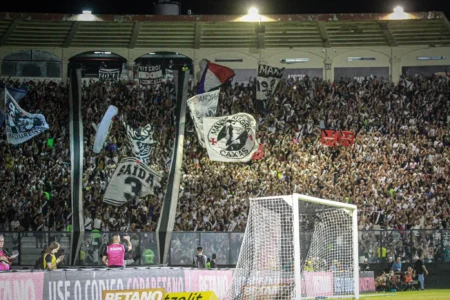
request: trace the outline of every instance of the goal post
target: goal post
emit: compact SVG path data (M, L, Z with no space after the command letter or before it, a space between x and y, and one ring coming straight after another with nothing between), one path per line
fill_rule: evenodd
M354 205L297 194L285 196L278 196L250 199L250 207L245 234L230 289L225 299L230 300L240 299L247 300L278 299L314 299L318 297L359 299L358 235L357 230L357 209Z

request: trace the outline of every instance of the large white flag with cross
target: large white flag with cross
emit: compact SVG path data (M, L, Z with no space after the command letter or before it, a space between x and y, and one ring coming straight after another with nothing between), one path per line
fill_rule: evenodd
M256 122L253 116L245 113L240 113L230 116L206 118L203 119L204 139L210 159L214 161L233 162L247 162L252 159L253 154L258 150L259 145L256 139Z

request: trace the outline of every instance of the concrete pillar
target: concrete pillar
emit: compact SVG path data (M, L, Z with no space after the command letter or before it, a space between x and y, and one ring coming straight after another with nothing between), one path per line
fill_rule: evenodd
M134 80L135 78L134 79L134 74L135 62L133 61L129 61L127 62L128 72L128 80Z
M324 62L324 79L327 80L333 81L334 79L333 65L333 61L330 59L325 59Z
M399 58L393 58L390 60L391 68L391 76L390 80L396 84L398 83L401 73L402 75L401 64L401 59Z
M68 60L62 60L62 72L61 76L64 83L67 83L68 76L69 62Z

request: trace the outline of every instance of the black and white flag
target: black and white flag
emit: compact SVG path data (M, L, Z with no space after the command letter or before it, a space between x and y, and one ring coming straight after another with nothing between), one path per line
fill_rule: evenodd
M40 134L49 129L49 126L46 121L45 117L41 114L31 114L22 109L11 95L7 89L5 89L5 98L6 131L8 143L16 145L16 144L20 144Z
M141 85L156 85L161 84L161 83L163 79L163 74L161 65L156 65L152 66L139 66L139 80Z
M160 187L160 182L163 175L153 170L136 158L123 158L121 161L115 171L109 183L104 196L104 202L111 205L120 206L129 201L133 201L139 198L148 196L149 195L154 195L154 187Z
M204 130L205 142L209 157L212 161L235 162L247 162L252 159L253 154L258 150L259 145L256 139L256 122L253 116L245 113L239 113L234 115L221 117L209 118L204 118L203 122Z
M119 81L120 77L120 69L100 69L99 72L99 80L103 82L115 82Z
M129 139L131 143L134 155L145 164L148 165L150 164L150 157L153 153L154 145L157 142L153 140L153 130L151 125L149 124L142 128L134 129L130 126L124 122L123 123L125 128Z
M276 89L285 69L281 68L272 67L267 65L258 65L257 83L257 87L256 96L258 109L266 109L267 107L268 101L272 96Z
M216 116L217 109L220 90L213 91L195 96L187 100L187 104L190 109L190 113L193 120L199 141L199 143L205 148L203 129L203 118L208 117L212 117Z

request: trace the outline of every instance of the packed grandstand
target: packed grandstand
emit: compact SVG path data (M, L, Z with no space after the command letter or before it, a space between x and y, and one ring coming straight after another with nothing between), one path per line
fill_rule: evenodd
M446 166L450 157L447 147L450 142L448 124L449 108L448 104L449 88L448 77L403 77L394 85L383 79L367 78L360 82L347 78L342 78L331 83L318 78L309 78L283 80L270 102L269 111L265 114L258 114L251 97L256 83L250 78L247 84L228 85L221 88L218 115L228 115L240 112L252 114L258 121L258 139L264 146L264 158L256 163L230 164L210 161L204 148L199 145L191 118L187 125L183 164L183 174L175 227L176 231L245 231L248 198L287 194L293 190L317 197L356 204L360 207L359 216L359 230L383 230L432 229L447 229L449 225L449 208L446 200L449 171ZM96 132L89 125L99 123L103 113L109 104L117 104L123 117L132 120L135 127L145 124L148 119L155 128L154 136L158 143L151 165L159 170L169 171L174 135L174 102L169 93L171 83L163 84L158 90L120 83L108 85L93 81L83 86L83 122L87 124L85 132L85 156L83 181L86 229L105 231L154 231L158 220L165 189L164 183L157 195L148 197L138 204L131 202L121 207L106 206L102 200L108 181L121 158L130 153L123 127L118 121L114 123L105 150L97 155L90 151ZM14 146L1 142L1 185L5 192L1 203L0 228L6 231L65 231L70 224L70 161L68 148L67 99L67 85L37 82L28 84L29 94L22 103L24 110L48 113L49 123L54 124L49 131L22 145ZM320 120L325 120L325 127L354 131L356 135L355 144L351 147L324 147L321 142ZM432 258L436 253L436 244L422 243L423 250ZM374 246L362 243L365 252L377 252L376 236L372 235ZM409 247L397 249L392 245L395 254L403 254ZM54 144L49 146L48 139L54 139Z
M449 153L450 136L449 75L445 70L430 73L406 72L398 78L390 76L388 67L385 75L343 76L327 80L310 68L311 74L283 77L272 94L265 110L258 109L255 98L258 83L256 76L239 77L239 82L231 80L220 87L217 117L248 112L257 122L257 141L262 145L261 158L244 163L231 163L211 161L205 148L200 145L191 114L186 113L187 121L183 150L182 171L171 251L172 263L178 265L190 264L191 254L198 241L187 232L218 232L223 234L202 238L210 253L217 253L219 263L236 264L243 233L246 228L250 198L298 193L358 205L359 255L373 263L390 256L410 260L414 255L425 256L426 261L450 261L450 246L436 230L449 229ZM144 250L155 249L154 235L167 189L176 133L176 104L175 83L170 78L155 86L122 80L107 83L85 77L81 87L82 117L84 136L84 156L82 182L85 230L99 232L124 232L148 234L153 239L131 256L129 261L155 263L157 259L145 260ZM40 78L26 79L3 75L0 84L9 88L27 88L27 96L20 101L21 108L27 112L46 115L50 129L22 144L12 145L7 142L5 131L6 123L1 125L0 148L0 229L17 249L19 241L17 232L39 252L52 240L65 241L72 226L70 133L69 124L69 86L67 82ZM124 123L136 130L151 124L155 145L148 166L164 175L160 186L155 189L155 194L117 207L104 203L104 196L113 173L123 158L133 156ZM434 29L447 28L448 21L441 15L431 16L417 14L420 24L390 23L394 43L384 37L385 31L374 21L362 18L361 23L325 22L330 40L323 44L331 53L330 45L351 47L353 42L345 43L336 32L342 30L346 34L357 34L363 45L371 46L367 35L374 35L373 46L388 47L422 45L420 38L410 37L411 43L399 36L407 26L429 26L430 38L441 39ZM103 149L98 155L93 150L98 125L110 105L117 106L119 113L115 118ZM323 141L324 130L353 132L355 138L350 147L326 147ZM295 46L319 47L322 53L322 32L307 20L295 20L306 26L298 35L315 33L312 43L292 41ZM87 264L99 264L100 236L95 234L83 245ZM219 25L204 21L199 47L209 47L208 40ZM239 47L241 35L225 35L222 46ZM193 21L173 25L173 31L194 30ZM198 78L193 75L187 99L198 93ZM31 47L13 28L8 39ZM114 30L132 30L128 23L110 22ZM81 47L83 38L72 35L68 44ZM47 24L46 30L72 25L64 22ZM285 47L268 37L266 43L267 48ZM154 27L157 21L144 24L141 34ZM135 47L146 47L145 41L138 34ZM224 29L234 33L233 22L223 22ZM280 19L289 31L294 29L285 16ZM139 244L143 240L141 235L134 235L131 243ZM32 22L47 21L45 16L32 16ZM267 24L267 29L279 30L275 22ZM97 26L88 22L81 26L92 27ZM48 232L57 232L50 238L46 237ZM67 78L64 67L60 77ZM332 72L326 68L320 74ZM244 28L248 25L237 23Z

